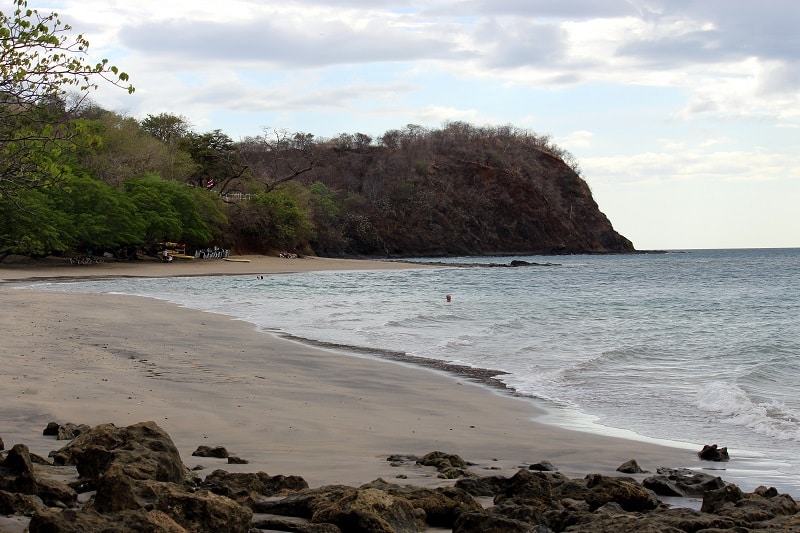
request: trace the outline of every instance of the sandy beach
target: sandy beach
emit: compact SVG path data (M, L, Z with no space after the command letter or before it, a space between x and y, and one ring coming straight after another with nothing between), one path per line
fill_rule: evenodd
M4 306L0 330L3 367L0 433L7 447L22 441L42 456L64 444L41 435L48 421L93 425L108 422L121 426L152 419L172 436L186 465L233 471L301 475L312 487L335 483L358 485L380 477L392 481L401 475L408 477L402 482L434 486L452 482L438 480L433 469L410 465L393 468L386 459L392 453L421 455L436 450L457 454L474 464L475 473L512 475L520 466L547 460L568 476L613 472L623 462L635 458L643 468L701 466L695 450L680 449L568 430L535 421L542 412L536 403L457 376L403 364L323 350L276 338L243 322L150 299L128 296L64 293L26 289L29 280L104 277L193 276L223 274L277 275L300 271L407 268L403 263L310 258L292 259L252 256L248 262L214 261L159 263L109 263L89 266L28 264L0 265L0 292ZM225 446L230 453L250 461L244 465L227 465L224 460L191 457L198 445Z

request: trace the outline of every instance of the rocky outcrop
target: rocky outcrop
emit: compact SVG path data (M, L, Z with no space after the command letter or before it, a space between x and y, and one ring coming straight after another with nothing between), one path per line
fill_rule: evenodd
M732 485L704 493L702 511L685 508L671 508L659 502L653 493L631 479L591 475L581 479L568 479L561 475L523 470L510 479L495 497L495 505L482 511L463 513L453 526L453 533L475 533L485 531L596 532L694 532L704 530L750 530L767 529L792 531L800 521L800 508L791 497L771 489L761 488L750 494L745 494Z
M629 253L635 251L632 243L616 231L594 199L589 185L558 151L536 142L529 136L505 132L475 130L466 138L448 128L441 131L417 132L393 146L337 150L334 154L320 153L324 172L312 176L340 197L359 199L342 205L339 225L321 227L311 247L318 255L435 256L590 253Z
M415 507L406 499L394 496L382 490L370 487L366 487L358 490L348 491L340 498L317 509L311 517L311 521L315 523L328 523L336 525L343 531L358 533L373 533L420 532L424 529L425 512Z
M34 468L34 464L27 446L23 444L16 444L9 451L4 459L0 464L0 493L0 506L9 514L18 512L25 514L45 506L64 508L74 506L77 501L77 492L64 483L50 478L38 475Z
M50 422L43 431L43 435L48 436L55 436L57 440L72 440L81 433L91 429L86 425L77 425L72 423L60 424L54 422Z
M705 445L702 450L697 455L703 460L718 462L726 462L730 460L727 447L719 447L717 444Z
M113 464L119 466L125 475L137 480L151 480L165 482L183 483L195 477L182 462L178 451L171 439L162 429L153 422L145 422L118 429L114 424L101 424L79 435L68 444L50 455L56 465L75 465L81 478L91 480L97 479Z
M314 533L369 533L420 532L433 527L460 533L497 532L630 532L800 531L800 508L791 496L763 486L748 494L716 477L681 469L660 469L640 483L633 478L593 474L574 479L556 471L540 468L550 464L542 460L535 469L522 467L512 476L476 476L460 456L437 451L419 458L409 455L389 457L394 463L416 468L429 468L459 477L450 487L428 488L396 484L380 479L358 487L339 485L310 488L301 477L215 470L202 481L186 468L169 436L154 423L148 422L120 428L108 423L83 431L69 444L50 454L61 467L31 455L25 445L17 444L3 456L0 466L0 513L29 516L29 532L140 531L167 533L206 531L242 533L257 529ZM659 495L702 497L702 509L672 508L658 500ZM47 474L59 468L78 473L78 480L68 485ZM94 491L89 497L79 500L78 492ZM642 471L632 460L625 469Z
M434 451L427 454L415 462L424 466L432 466L436 467L439 473L439 477L445 479L455 479L472 475L468 470L468 463L456 455L446 453L438 451Z
M447 528L452 528L456 520L461 514L481 510L482 507L469 492L461 488L449 487L430 489L405 485L401 486L379 479L361 487L381 490L393 496L405 499L416 508L424 511L424 517L426 524L432 527Z
M636 460L632 459L627 461L618 467L617 471L624 473L630 474L647 473L638 464Z
M74 465L80 478L76 485L81 491L94 490L93 494L82 508L56 509L35 509L30 522L30 531L204 531L237 532L248 531L252 517L252 510L229 498L199 487L199 479L182 463L179 452L168 435L152 421L120 428L110 424L98 425L80 433L73 441L50 455L56 465Z
M83 533L95 531L112 532L130 531L156 533L186 533L188 530L178 524L167 515L159 511L139 512L124 512L113 515L102 515L91 511L71 509L60 511L48 509L37 512L34 516L29 526L30 533Z
M643 480L642 485L661 496L682 497L699 497L707 492L723 488L726 484L721 478L703 473L694 472L688 469L674 469L658 468L656 476L651 476Z
M251 508L257 506L256 502L262 499L286 494L308 489L308 484L304 479L298 476L287 476L281 475L271 476L264 472L252 473L230 473L223 470L216 470L207 476L200 486L216 494L227 497Z
M229 457L229 453L225 447L220 446L212 447L201 445L192 453L192 456L211 458L222 458L226 459Z

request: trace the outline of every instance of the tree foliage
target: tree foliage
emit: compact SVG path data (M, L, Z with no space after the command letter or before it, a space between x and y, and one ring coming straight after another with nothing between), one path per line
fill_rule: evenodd
M84 174L78 169L77 173L69 172L63 176L58 185L45 189L26 189L18 191L13 202L0 202L0 210L3 222L0 226L0 255L11 253L30 255L46 255L52 253L93 248L111 250L128 245L137 245L143 243L143 222L132 202L119 190Z
M134 88L128 82L129 76L104 59L93 66L87 60L88 40L81 34L73 36L71 27L61 21L57 13L43 14L28 7L27 0L13 0L11 14L0 12L0 196L14 193L20 189L47 185L59 176L43 165L41 153L66 148L62 145L79 133L72 125L59 119L64 112L64 97L70 89L84 94L93 89L103 80L133 92Z
M185 182L196 170L197 166L188 154L149 135L136 119L105 111L93 120L82 120L84 127L92 133L89 142L81 143L78 150L81 165L97 177L111 184L118 185L127 179L149 173L156 173L165 178Z
M88 40L81 34L74 35L55 13L43 14L28 8L27 0L12 0L13 11L0 14L0 256L11 253L39 255L90 248L108 250L120 247L151 246L162 241L181 241L196 248L220 243L257 253L280 250L338 255L416 255L598 251L631 251L631 243L615 232L597 206L572 154L555 145L550 137L508 125L479 127L463 122L449 122L437 130L411 123L375 137L362 133L343 133L326 140L309 133L275 129L236 142L223 131L195 132L184 116L168 113L152 114L140 121L102 109L87 99L88 92L105 82L133 91L127 75L105 60L93 65L87 61Z
M314 227L308 210L304 203L307 197L304 187L284 185L269 191L263 191L254 195L251 200L238 210L235 222L239 232L248 247L261 250L301 251L306 250L313 233Z
M211 242L215 236L215 226L224 223L225 217L215 202L209 198L207 191L190 187L178 182L162 179L155 175L147 175L142 177L129 179L124 182L124 189L136 208L138 214L145 223L143 239L145 243L150 244L167 241L178 241L197 246Z
M177 143L191 132L191 126L187 118L183 116L166 113L161 113L157 115L148 114L146 118L141 121L141 127L146 133L168 145L173 145Z
M220 194L241 190L247 180L247 165L241 161L240 154L231 138L220 130L204 133L190 132L180 139L178 145L180 149L186 152L194 163L192 171L188 177L188 182L194 186L216 191Z

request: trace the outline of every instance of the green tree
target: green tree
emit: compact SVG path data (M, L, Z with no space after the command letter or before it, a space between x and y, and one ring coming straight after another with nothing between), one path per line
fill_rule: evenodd
M37 189L24 189L17 192L14 202L0 202L0 216L3 222L0 226L0 258L12 253L36 256L64 252L77 249L114 250L124 246L140 244L144 239L144 222L139 215L134 204L125 196L124 192L101 181L87 176L78 168L62 177L57 186Z
M64 213L54 208L51 198L40 189L25 189L18 191L14 202L0 201L0 260L11 254L35 256L45 256L55 252L62 252L70 249L75 244L69 217Z
M190 132L179 140L179 147L189 154L195 165L189 181L194 186L216 191L223 195L228 192L237 191L241 192L242 182L247 176L247 165L242 162L237 148L230 137L219 129L214 131L200 134Z
M21 189L46 185L59 177L41 164L39 151L51 151L50 143L60 144L71 139L76 133L75 129L59 121L64 110L63 100L69 90L77 90L85 95L103 80L133 92L134 88L128 82L128 75L104 59L93 65L89 64L86 57L89 41L81 34L72 37L70 25L63 24L56 12L46 15L28 7L27 0L12 0L12 13L0 12L0 197Z
M333 191L320 181L315 181L308 187L310 208L315 229L311 245L317 254L332 255L340 255L344 253L347 247L347 241L342 233L341 206L337 201Z
M147 245L165 241L178 241L197 247L204 246L212 242L227 219L207 191L190 187L182 183L162 179L156 175L150 175L126 180L123 185L131 200L135 204L139 215L145 223L144 240Z
M69 179L59 187L53 189L53 206L65 215L72 239L72 248L114 251L124 246L143 244L145 232L145 222L139 215L135 204L119 189L111 186L104 182L84 175Z
M262 251L277 250L300 250L305 248L313 234L314 227L311 221L309 212L303 205L303 193L298 186L293 187L285 185L276 188L269 192L262 192L255 195L246 207L247 213L240 229L249 235L249 240Z
M187 118L183 116L165 113L161 113L157 115L148 114L146 118L141 121L141 127L145 132L154 137L169 145L178 143L183 138L191 132L191 127Z
M80 163L95 176L109 183L118 185L126 179L139 176L147 172L154 172L167 179L185 181L196 168L189 155L153 137L141 127L137 120L105 110L95 121L86 121L86 127L92 131L91 141L80 148Z

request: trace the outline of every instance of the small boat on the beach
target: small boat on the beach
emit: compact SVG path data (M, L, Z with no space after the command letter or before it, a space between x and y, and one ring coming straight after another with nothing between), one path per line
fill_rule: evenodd
M234 262L248 262L252 261L250 259L240 258L235 258L227 257L222 259L225 261Z

